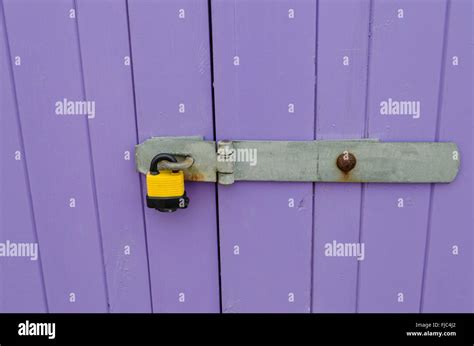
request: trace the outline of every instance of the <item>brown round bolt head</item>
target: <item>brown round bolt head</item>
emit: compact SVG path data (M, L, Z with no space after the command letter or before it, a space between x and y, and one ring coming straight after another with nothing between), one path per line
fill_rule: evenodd
M356 165L357 159L356 161L356 157L352 154L347 152L344 152L338 156L336 163L338 168L343 172L346 173L350 172Z

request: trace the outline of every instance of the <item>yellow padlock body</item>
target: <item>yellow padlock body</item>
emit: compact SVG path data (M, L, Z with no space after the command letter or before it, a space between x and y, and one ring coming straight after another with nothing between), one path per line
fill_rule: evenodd
M151 174L149 171L146 176L147 189L147 193L149 197L179 197L183 196L185 191L184 184L184 175L183 171L173 172L170 170L163 170L156 174Z

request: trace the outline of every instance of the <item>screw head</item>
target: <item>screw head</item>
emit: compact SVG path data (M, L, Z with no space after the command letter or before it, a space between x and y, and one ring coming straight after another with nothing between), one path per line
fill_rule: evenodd
M351 171L356 165L357 161L355 156L351 153L346 152L339 155L336 162L337 166L342 172L347 173Z

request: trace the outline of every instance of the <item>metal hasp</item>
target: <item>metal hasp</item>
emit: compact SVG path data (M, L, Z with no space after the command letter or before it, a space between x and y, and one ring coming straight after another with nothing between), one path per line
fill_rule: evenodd
M136 146L136 168L141 173L146 174L152 159L157 153L166 153L174 155L178 158L178 163L160 162L160 169L183 169L186 181L217 182L226 185L239 181L284 181L307 182L345 182L406 183L448 183L454 180L458 172L460 161L460 155L456 144L449 142L381 142L372 139L335 141L331 140L315 141L218 141L206 141L201 137L153 137Z

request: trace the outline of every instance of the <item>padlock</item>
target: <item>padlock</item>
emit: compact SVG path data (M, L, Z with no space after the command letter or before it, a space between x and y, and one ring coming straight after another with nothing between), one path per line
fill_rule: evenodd
M174 155L162 153L155 156L150 163L150 168L146 175L147 194L146 199L147 203L147 207L156 209L161 212L173 212L179 209L187 208L189 203L189 199L186 195L184 184L184 174L182 170L173 171L171 170L158 170L158 163L164 160L176 163L177 159Z

